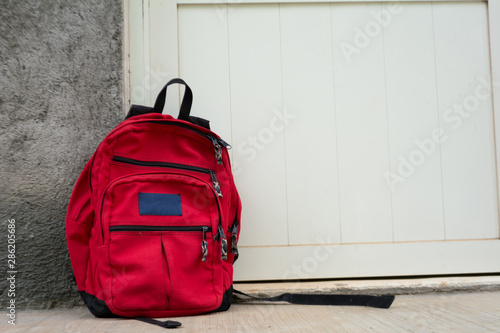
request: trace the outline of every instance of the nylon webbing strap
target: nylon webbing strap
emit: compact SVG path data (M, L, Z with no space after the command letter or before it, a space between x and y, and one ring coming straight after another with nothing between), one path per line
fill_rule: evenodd
M166 98L167 87L173 84L181 84L185 86L184 96L182 100L178 118L186 121L190 121L189 117L193 99L192 91L185 81L179 78L176 78L171 80L163 87L158 96L155 102L153 109L158 113L162 113L164 106Z
M237 290L233 290L234 293L248 297L259 301L280 302L287 302L292 304L311 305L340 305L361 306L365 306L377 308L389 308L394 300L396 296L388 295L381 296L361 295L326 294L297 294L285 293L277 296L266 298L252 296Z
M136 317L138 318L134 318L134 319L151 324L159 326L165 328L176 328L182 325L180 322L176 321L166 320L168 321L162 321L150 318Z

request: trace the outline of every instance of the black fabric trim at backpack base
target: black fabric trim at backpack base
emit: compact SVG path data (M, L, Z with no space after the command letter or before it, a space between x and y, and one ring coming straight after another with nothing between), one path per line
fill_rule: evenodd
M111 311L104 301L100 300L96 296L89 294L84 291L79 291L80 294L84 302L94 316L100 318L114 318L133 319L152 324L165 328L175 328L183 325L177 321L166 320L168 321L162 321L151 318L144 318L140 317L134 318L128 318L117 315L111 312Z
M230 308L232 300L233 290L233 286L231 285L224 293L222 302L219 308L213 311L214 312L219 312L226 311Z
M95 316L99 318L110 318L121 317L111 312L105 302L99 299L95 296L87 293L84 291L79 291L80 294L84 302L89 309L91 313Z
M256 297L249 295L235 289L233 293L240 295L259 301L278 302L287 302L292 304L309 305L337 305L360 306L364 306L378 308L389 308L396 297L392 295L377 296L365 295L353 295L331 294L295 294L287 293L273 297L264 298L260 297Z
M84 302L89 309L91 313L95 316L99 318L126 318L112 313L111 311L104 301L99 299L95 296L85 292L86 291L79 291L80 294ZM139 317L134 319L166 328L175 328L183 325L177 321L166 320L168 321L162 321L151 318L145 318ZM221 304L217 309L211 312L219 312L226 311L230 308L232 300L233 290L233 286L231 286L223 293L223 298Z
M89 309L92 314L97 317L102 318L121 317L111 312L111 311L103 300L98 299L96 296L89 294L84 291L79 291L80 294L85 304ZM232 300L233 290L233 286L231 286L223 293L223 299L219 308L211 312L219 312L226 311L230 308Z

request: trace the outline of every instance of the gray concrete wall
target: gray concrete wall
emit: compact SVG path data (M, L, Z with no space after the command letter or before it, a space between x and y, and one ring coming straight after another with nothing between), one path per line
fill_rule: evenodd
M8 286L5 276L7 269L7 219L16 219L16 308L41 308L70 306L81 303L73 281L65 237L65 217L68 201L74 184L82 168L104 136L124 118L123 55L122 49L123 29L122 1L118 0L74 0L42 0L38 1L0 0L0 235L1 273L0 286L2 307L6 306Z

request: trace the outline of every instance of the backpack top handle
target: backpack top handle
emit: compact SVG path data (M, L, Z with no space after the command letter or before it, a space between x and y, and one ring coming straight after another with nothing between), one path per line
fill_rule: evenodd
M181 120L190 121L190 112L192 104L193 98L192 91L185 81L179 78L174 78L167 83L162 89L159 93L153 108L155 113L162 113L165 104L167 88L173 84L181 84L185 86L185 90L180 109L179 114L177 118Z
M175 78L167 82L158 95L153 108L139 105L132 105L130 110L125 119L127 119L133 116L151 113L155 113L162 114L165 105L167 88L173 84L181 84L185 86L184 94L177 119L186 121L210 130L209 121L199 117L191 116L190 113L193 100L193 94L191 89L183 79Z

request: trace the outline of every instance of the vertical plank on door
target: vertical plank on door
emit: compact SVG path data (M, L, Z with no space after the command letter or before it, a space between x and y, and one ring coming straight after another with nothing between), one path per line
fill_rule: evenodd
M211 129L231 144L231 121L229 75L227 16L227 5L184 5L179 7L178 19L179 23L179 67L180 75L192 88L194 96L192 114L207 119L211 121Z
M286 113L294 116L284 126L287 175L288 220L290 244L316 244L320 238L325 243L340 243L340 233L335 114L334 103L333 68L331 26L331 18L328 4L286 5L281 4L280 9L283 85L283 107Z
M488 87L482 86L481 81L490 82L490 74L487 23L487 9L485 3L459 3L449 4L433 3L437 79L439 99L438 104L443 129L448 139L441 145L446 239L498 238L498 219L496 205L496 198L493 126L491 97L488 93Z
M167 31L177 31L177 5L175 1L153 0L143 0L150 5L144 10L148 12L149 20L145 23L149 26L148 33L144 35L149 44L149 52L148 59L149 65L148 70L145 74L149 82L150 101L146 105L153 106L159 92L167 82L169 80L179 76L178 65L178 51L177 34L165 33ZM163 113L177 117L180 104L179 85L173 85L168 88L164 111Z
M392 193L394 236L394 241L439 240L444 239L444 227L440 151L439 142L435 142L433 134L439 126L437 103L431 3L404 3L395 11L390 12L385 5L383 19L387 22L383 33L385 49L385 70L387 82L387 101L389 136L389 147L391 162L391 171L396 178L392 179L391 188Z
M391 192L386 183L383 175L389 168L389 161L384 66L383 37L381 32L368 42L358 43L358 52L349 57L348 46L356 47L356 39L361 29L365 29L368 23L375 20L369 13L381 10L381 4L348 4L331 4L334 57L335 99L337 120L337 128L340 213L343 243L392 241Z
M490 56L492 60L491 65L491 81L496 83L497 88L492 93L492 98L494 117L494 124L493 122L494 130L500 130L500 89L498 89L498 85L500 82L500 64L498 60L500 59L500 20L498 19L500 16L500 2L488 2L489 33L490 51ZM498 193L499 189L498 178L500 174L500 133L496 132L495 135L496 170L497 182L496 181L497 189L497 217L498 215ZM500 221L497 220L497 228L500 228Z
M228 7L229 51L233 145L233 167L236 183L239 187L243 204L243 220L251 226L241 236L241 245L288 245L286 194L286 175L283 133L273 132L273 124L280 122L283 116L282 95L280 38L278 5L239 5Z
M143 14L143 1L128 1L129 9L129 22L130 54L129 52L130 60L130 94L131 104L136 104L145 105L146 99L146 94L150 95L145 88L145 78L146 74L144 54L147 50L145 50L144 43Z

